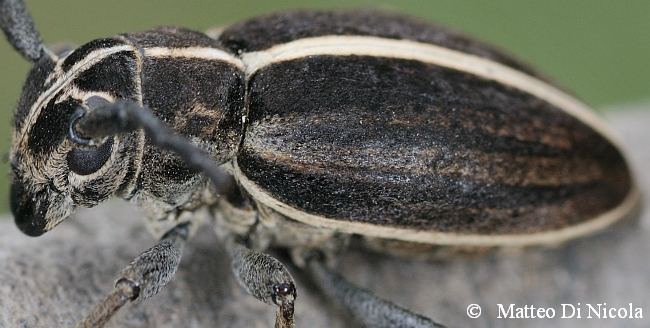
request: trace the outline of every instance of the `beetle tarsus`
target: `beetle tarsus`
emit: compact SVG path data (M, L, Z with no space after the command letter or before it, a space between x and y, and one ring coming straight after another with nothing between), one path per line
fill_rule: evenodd
M226 240L226 246L232 261L232 270L240 284L250 293L259 300L267 304L277 306L276 319L275 328L291 328L295 327L294 318L294 304L296 296L296 292L294 280L288 271L280 261L268 255L256 252L245 246L244 243L234 236L229 236Z
M99 328L104 326L117 311L129 301L143 300L156 294L169 282L174 275L179 264L183 247L189 234L188 223L184 222L178 225L163 236L158 244L139 255L123 270L115 285L114 289L102 302L98 304L84 320L78 324L75 328Z
M441 325L426 317L417 314L398 306L391 302L380 298L370 292L355 286L339 275L331 271L322 263L318 259L313 259L308 262L310 270L321 290L333 299L337 299L343 306L349 310L365 325L369 327L387 327L432 328L443 328L446 326Z
M114 289L101 303L97 305L83 321L76 325L76 328L96 328L103 327L118 310L129 301L137 298L138 288L132 282L125 279L120 279L116 284Z
M273 291L273 297L277 305L276 319L275 328L283 328L294 327L294 304L296 293L294 282L288 283L285 282L274 286Z

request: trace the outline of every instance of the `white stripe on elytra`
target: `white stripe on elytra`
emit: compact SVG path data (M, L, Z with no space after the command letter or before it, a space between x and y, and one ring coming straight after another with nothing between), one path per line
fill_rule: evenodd
M287 217L311 226L330 229L344 233L421 243L445 245L488 246L507 246L556 245L578 237L585 236L601 230L624 218L634 210L640 201L640 192L636 186L632 186L631 190L623 202L616 207L584 222L556 230L525 234L506 234L500 235L451 233L385 226L356 221L347 221L343 219L334 219L308 213L290 206L276 199L254 182L248 179L241 171L235 158L227 170L234 174L243 188L256 200Z
M245 65L245 73L248 78L262 67L275 63L320 55L347 56L370 56L414 60L449 68L468 73L524 91L546 101L583 122L607 138L619 148L623 148L619 137L597 114L582 102L543 81L500 63L484 58L435 45L407 40L388 39L370 36L325 36L301 39L277 45L262 51L242 54L242 59ZM356 233L369 236L417 242L452 245L479 245L483 246L514 245L555 244L600 230L626 216L639 203L640 193L636 185L632 187L625 200L615 208L585 222L554 231L520 235L468 235L382 226L365 223L327 218L307 213L291 207L272 197L254 182L246 178L240 170L235 159L232 169L243 187L257 200L284 215L312 226L328 228L347 233Z
M495 81L531 94L552 104L583 122L607 138L617 146L622 146L619 136L592 110L580 101L549 84L517 70L492 60L431 44L407 40L389 39L371 36L324 36L302 39L274 46L262 51L246 53L241 56L246 66L246 76L250 76L256 71L269 64L312 56L321 55L327 55L346 56L350 55L383 57L413 60L450 68Z

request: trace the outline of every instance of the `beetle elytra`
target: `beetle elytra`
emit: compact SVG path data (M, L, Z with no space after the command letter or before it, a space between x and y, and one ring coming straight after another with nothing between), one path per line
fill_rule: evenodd
M112 292L80 323L79 327L102 327L125 302L149 298L166 285L177 269L183 246L200 224L199 209L209 209L217 234L232 258L232 269L240 284L258 299L277 308L276 327L292 327L296 287L288 270L276 259L261 252L269 247L289 249L293 261L313 274L321 287L340 299L365 325L392 326L395 322L433 328L441 325L357 288L332 272L329 265L354 237L380 248L385 240L398 240L405 247L416 244L491 246L555 244L601 230L626 216L639 201L639 193L613 131L589 108L527 66L483 44L443 28L393 14L360 11L292 12L260 16L205 34L182 28L164 27L97 40L70 51L55 53L44 47L24 4L18 0L1 0L2 29L18 52L34 63L15 114L11 164L11 208L19 229L35 237L57 226L78 207L91 207L115 195L145 208L148 226L161 242L136 258L120 275Z

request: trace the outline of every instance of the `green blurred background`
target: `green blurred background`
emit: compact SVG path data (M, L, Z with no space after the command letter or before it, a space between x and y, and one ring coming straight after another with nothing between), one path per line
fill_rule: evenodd
M427 0L369 0L286 1L218 0L191 1L165 0L158 1L132 0L86 0L44 1L26 0L27 4L46 43L65 41L82 44L96 38L145 29L157 25L179 25L202 31L214 26L229 24L250 16L267 12L299 8L373 8L405 13L443 24L490 42L533 64L596 108L600 108L615 104L650 100L650 1L560 0L531 1L515 0L466 1L450 0L439 1ZM11 117L29 66L6 42L0 42L0 154L4 154L0 163L0 213L8 211L8 179L4 172L8 172L7 155L11 140Z

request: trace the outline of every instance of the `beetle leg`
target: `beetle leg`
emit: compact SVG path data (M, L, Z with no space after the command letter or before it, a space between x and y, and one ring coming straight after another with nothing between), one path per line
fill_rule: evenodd
M179 265L182 250L189 233L189 222L184 222L169 231L163 236L158 244L139 255L124 269L115 284L114 290L99 304L95 307L87 317L75 327L79 328L96 328L103 327L108 321L127 301L144 300L158 293L173 277Z
M291 275L281 262L271 256L253 251L244 245L243 242L236 237L231 235L226 240L226 246L232 261L232 270L240 284L259 300L270 305L276 305L277 307L275 328L294 328L294 303L296 296L296 291L294 281Z
M437 323L426 317L419 315L401 307L389 301L382 299L370 292L360 288L352 284L339 275L331 271L321 262L317 259L311 259L308 263L308 267L320 288L330 297L337 299L342 305L348 309L362 322L367 326L372 327L391 327L436 328L444 328L444 326Z

